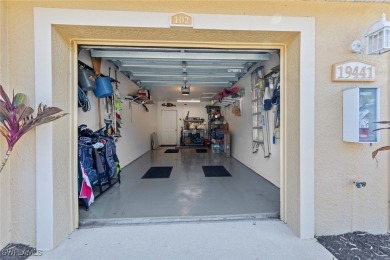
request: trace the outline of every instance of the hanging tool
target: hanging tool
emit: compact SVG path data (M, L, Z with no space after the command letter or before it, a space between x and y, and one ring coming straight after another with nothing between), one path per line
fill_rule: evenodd
M148 111L149 113L149 111L145 104L143 102L142 105L147 113Z
M113 125L115 134L119 133L118 132L116 116L116 92L118 89L117 72L118 71L114 70L115 80L115 86L114 95L112 97L112 115Z
M102 59L101 58L93 57L90 59L92 60L92 64L95 74L96 77L100 77L101 75L101 63ZM102 128L102 120L100 98L98 98L98 123L99 129Z
M266 152L265 147L263 148L264 152L264 158L269 158L271 156L270 141L270 131L269 122L268 111L265 111L264 117L264 121L266 136L265 141L266 139L267 150Z

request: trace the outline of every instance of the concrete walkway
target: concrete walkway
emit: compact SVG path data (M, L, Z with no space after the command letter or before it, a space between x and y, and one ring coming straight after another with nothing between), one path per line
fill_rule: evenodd
M293 234L286 224L278 220L248 221L235 221L200 223L161 224L118 226L84 229L77 230L71 234L69 238L52 251L44 252L42 256L35 256L28 259L110 259L114 260L127 259L187 259L247 259L308 260L314 259L319 260L336 259L314 239L308 240L301 240Z

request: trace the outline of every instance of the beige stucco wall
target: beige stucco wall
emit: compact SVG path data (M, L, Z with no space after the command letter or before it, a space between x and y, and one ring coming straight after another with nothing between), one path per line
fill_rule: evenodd
M10 241L10 199L10 176L9 165L6 165L1 174L0 172L0 240L0 249ZM8 91L8 68L7 64L8 60L8 54L7 50L8 46L7 39L7 6L6 2L0 1L0 84ZM1 159L4 154L6 150L6 142L1 141L0 149Z
M330 79L330 68L332 64L349 59L359 59L368 61L377 65L378 70L376 82L365 85L382 87L382 119L389 119L388 103L389 71L389 54L368 57L364 55L353 54L347 49L351 41L362 36L367 27L377 20L383 11L389 10L389 4L371 3L299 2L269 2L265 1L253 2L236 1L230 3L197 1L174 1L161 4L152 4L148 1L136 2L112 2L108 8L114 10L175 12L180 11L191 13L213 13L247 15L286 16L313 16L316 20L316 82L315 159L315 230L317 234L332 234L355 230L365 230L376 233L382 233L387 230L388 156L380 154L377 162L370 159L370 153L376 146L342 143L342 106L341 101L342 89L356 85L348 83L332 83ZM10 87L29 95L30 100L34 100L33 6L68 8L100 9L106 6L100 3L94 4L90 1L57 1L53 2L33 1L10 1L9 6L9 82ZM35 145L34 130L17 145L10 163L13 179L11 187L12 240L29 244L35 244L35 171ZM367 181L367 187L360 190L353 189L347 180L351 174ZM388 143L387 135L382 135L381 145ZM154 34L151 38L164 38L165 34ZM68 227L65 227L61 234L67 233ZM296 182L291 188L298 187ZM201 33L198 39L202 39ZM61 102L55 105L61 106Z
M290 205L297 205L294 207L286 207L286 221L297 235L300 231L300 219L301 215L300 208L300 181L299 175L300 169L300 149L299 145L300 139L299 130L300 132L300 125L296 123L300 121L299 110L300 98L299 73L300 47L300 38L297 36L288 43L286 53L286 80L284 88L285 95L281 98L281 104L287 108L282 110L281 113L285 112L285 115L281 115L282 120L281 124L285 124L285 132L280 137L285 139L286 157L282 157L285 162L285 169L284 184L286 188L285 200L285 204ZM317 204L314 209L317 210ZM283 91L281 93L283 96Z
M23 137L16 145L10 158L9 165L11 169L12 182L11 185L11 241L19 241L23 243L35 245L35 217L36 213L35 206L35 142L35 130L32 130ZM8 64L9 70L9 86L10 90L14 89L18 92L25 93L28 97L28 104L33 107L35 106L34 86L34 59L33 54L34 50L33 41L33 32L32 23L33 15L27 6L20 5L16 8L9 2L8 14L9 56L9 60ZM27 26L19 21L30 21Z
M69 194L72 193L72 185L73 181L77 180L76 173L72 167L72 162L73 158L69 151L75 148L76 143L76 139L72 137L70 125L76 128L72 123L75 117L73 111L72 105L77 106L69 102L69 98L77 93L70 83L73 80L72 73L71 59L63 59L63 57L69 57L70 50L69 42L65 39L57 32L53 29L52 36L53 46L57 46L53 50L53 74L53 81L56 86L53 89L53 105L59 107L64 111L71 114L52 124L55 135L53 139L53 146L57 151L56 156L53 161L53 173L54 195L54 221L53 225L54 229L54 244L57 244L63 240L63 237L69 234L73 231L73 221L69 221L69 217L74 215L73 200L69 201ZM60 70L63 73L55 73ZM43 131L37 127L37 131ZM64 214L65 211L70 214Z
M352 230L368 230L375 233L384 232L387 225L388 176L389 168L388 156L384 153L378 156L378 162L371 159L371 152L378 147L389 143L388 135L385 131L381 133L381 143L375 145L346 143L342 141L342 90L355 85L379 86L381 93L381 119L385 120L389 119L389 95L390 79L389 75L390 65L390 52L380 56L369 56L350 53L348 46L353 38L361 37L365 31L373 22L378 20L381 12L390 10L390 5L367 4L353 8L343 5L339 8L334 10L330 19L320 15L316 22L317 26L316 96L315 105L316 115L315 128L316 132L315 147L315 159L316 229L319 234L330 234L348 232ZM330 65L339 61L349 60L350 59L357 59L371 62L377 66L377 81L372 83L331 83L330 78ZM363 189L354 188L348 176L356 176L356 179L367 181L367 187ZM333 42L326 42L326 39L338 39ZM354 15L359 16L359 19L350 19ZM351 20L355 21L352 26Z

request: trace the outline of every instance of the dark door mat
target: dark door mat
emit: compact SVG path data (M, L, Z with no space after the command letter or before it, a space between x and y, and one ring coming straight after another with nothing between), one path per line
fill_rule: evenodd
M142 177L141 179L146 179L163 178L169 178L173 167L151 167Z
M328 236L320 236L316 237L317 241L335 256L338 260L357 259L390 259L390 234L379 235L375 235L364 232L356 231L357 232L348 233L340 235Z
M196 149L196 153L206 153L209 151L206 149Z
M179 149L195 149L204 148L208 148L208 146L196 145L187 145L185 146L177 146L174 148Z
M163 153L178 153L179 151L179 149L168 149Z
M205 177L232 177L232 175L226 170L224 166L202 166L203 171L205 175Z

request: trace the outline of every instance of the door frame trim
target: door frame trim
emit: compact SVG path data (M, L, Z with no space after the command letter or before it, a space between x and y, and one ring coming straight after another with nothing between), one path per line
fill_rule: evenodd
M213 14L192 14L194 21L194 29L224 30L265 31L283 32L281 31L300 32L300 125L299 194L299 237L304 238L312 238L314 234L314 120L315 108L314 103L315 95L315 19L311 17L281 17ZM53 100L52 55L52 26L58 25L87 26L137 27L142 28L170 28L169 23L170 13L93 10L63 9L35 7L34 12L35 78L35 100L36 106L41 102L51 106ZM54 189L53 176L54 172L53 165L55 150L53 146L53 128L51 124L40 126L40 130L36 132L36 158L45 158L45 160L36 160L36 227L37 249L51 249L55 246L54 209L54 200L53 193ZM77 120L77 115L73 115L72 121ZM102 17L111 17L107 21ZM282 189L286 189L287 183ZM75 215L73 211L69 214ZM75 223L74 216L72 222ZM285 176L284 172L281 176Z

